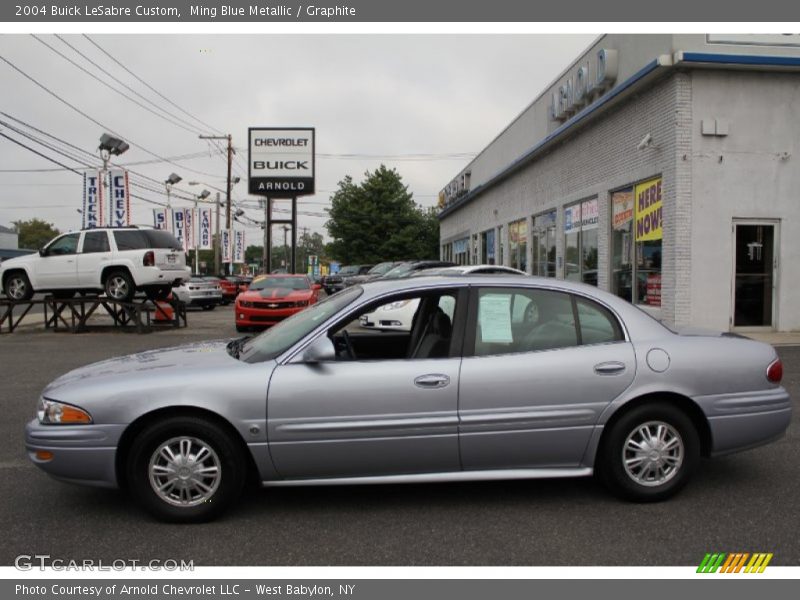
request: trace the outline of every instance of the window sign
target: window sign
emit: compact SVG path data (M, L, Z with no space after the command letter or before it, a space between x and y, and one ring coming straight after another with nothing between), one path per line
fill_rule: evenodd
M511 325L511 297L507 294L485 294L480 297L478 316L478 321L482 343L511 343L513 339Z

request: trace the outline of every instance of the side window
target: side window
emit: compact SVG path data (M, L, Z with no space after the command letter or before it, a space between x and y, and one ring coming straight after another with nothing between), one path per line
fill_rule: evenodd
M50 256L67 255L76 254L80 233L71 233L73 234L68 234L58 239L47 248L47 255Z
M457 303L456 291L441 291L422 295L394 297L391 301L368 306L346 323L340 323L329 332L329 337L333 340L338 361L359 360L396 360L427 358L449 358L453 331L453 324Z
M134 230L113 231L113 233L118 251L135 250L148 248L149 246L147 239L140 231Z
M593 302L582 298L577 298L577 309L580 326L582 344L593 344L614 342L624 340L623 333L618 321L607 309Z
M475 329L474 355L482 356L536 351L578 346L578 338L571 297L566 293L533 289L485 288L478 291L477 321Z
M85 233L83 242L82 253L100 253L109 251L109 245L108 236L106 231L91 231Z

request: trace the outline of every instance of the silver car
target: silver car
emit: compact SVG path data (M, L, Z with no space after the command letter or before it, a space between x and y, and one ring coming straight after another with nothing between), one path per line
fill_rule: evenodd
M767 443L783 435L791 419L790 398L780 383L783 368L772 346L727 334L686 335L674 333L628 302L589 286L550 279L498 275L418 278L375 282L349 288L285 320L257 337L202 343L115 358L72 371L48 385L38 402L38 417L27 425L26 446L32 462L57 479L99 486L125 486L159 519L187 522L215 518L237 498L248 476L272 486L487 480L597 475L617 495L640 502L667 499L685 485L702 457L721 455ZM410 331L372 331L358 327L360 316L388 303L409 300L419 304Z

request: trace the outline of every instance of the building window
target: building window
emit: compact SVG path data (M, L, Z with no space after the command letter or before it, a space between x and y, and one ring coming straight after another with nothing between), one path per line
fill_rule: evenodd
M457 240L455 240L452 245L452 256L451 261L459 265L465 265L469 264L469 237L468 237Z
M662 210L662 182L660 177L611 193L612 215L611 290L616 295L631 302L652 306L661 306Z
M494 228L481 233L481 264L495 264L495 233Z
M498 243L498 260L497 264L501 265L505 265L504 258L504 248L503 227L499 225L497 229Z
M598 224L598 198L594 198L564 208L565 279L581 282L596 286L598 281L598 236L597 232Z
M518 269L527 272L527 219L520 219L509 224L509 251L510 267Z
M556 277L556 210L533 217L532 244L532 274L544 277Z
M479 264L478 258L479 256L479 238L478 234L472 234L472 241L471 264Z

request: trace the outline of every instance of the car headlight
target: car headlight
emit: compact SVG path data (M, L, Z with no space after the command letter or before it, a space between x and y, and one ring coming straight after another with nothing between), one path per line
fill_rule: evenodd
M88 412L74 406L44 398L40 398L37 405L37 416L40 424L87 424L92 423L92 419Z
M308 305L308 300L303 300L305 301L296 301L294 304L295 307L303 307Z
M396 310L401 308L407 305L411 300L403 300L399 301L393 302L391 303L380 307L384 310Z

